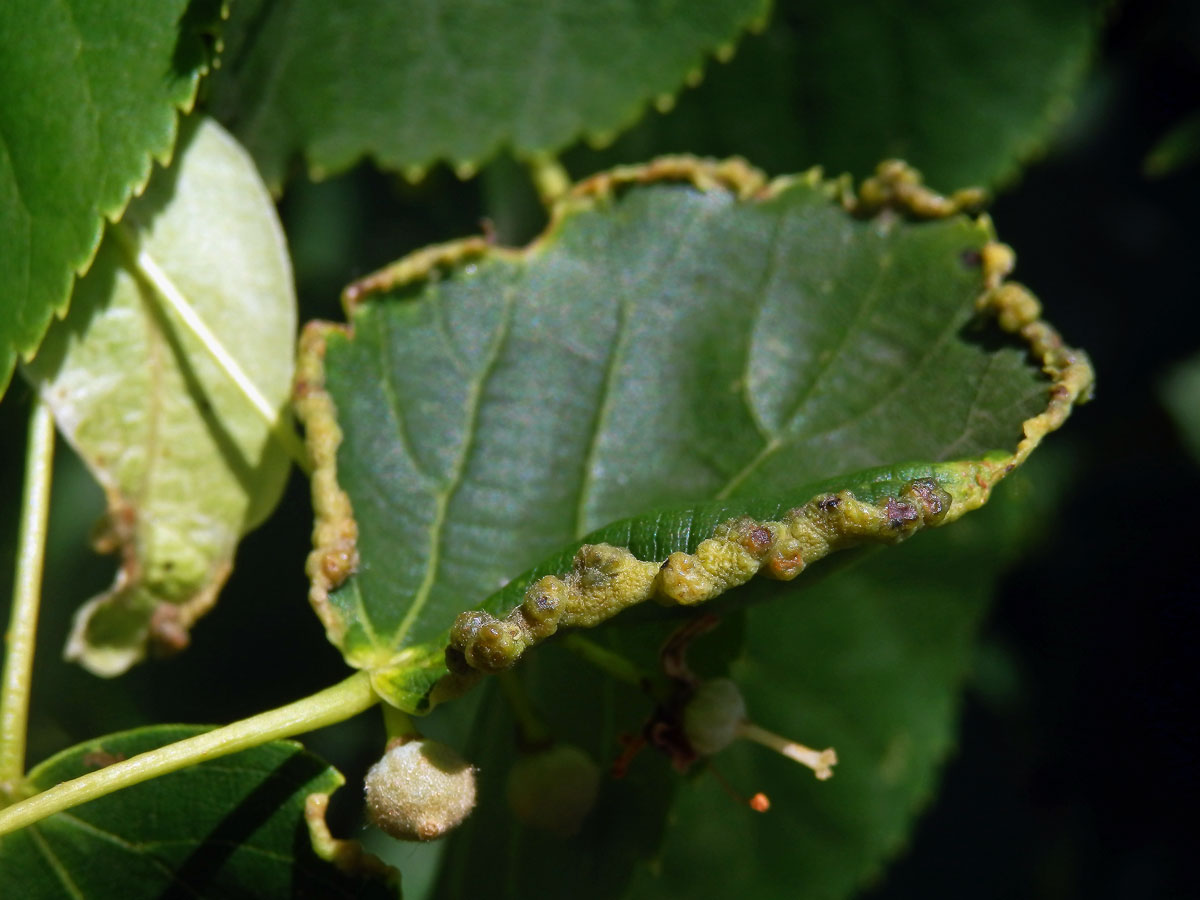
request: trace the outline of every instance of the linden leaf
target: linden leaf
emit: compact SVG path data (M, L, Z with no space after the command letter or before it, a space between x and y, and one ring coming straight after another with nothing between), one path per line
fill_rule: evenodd
M340 171L366 155L387 167L417 172L442 159L469 173L507 144L523 155L556 150L583 135L611 134L632 124L651 99L679 91L686 78L695 78L709 55L737 40L744 29L765 19L769 0L703 0L649 4L636 0L569 0L550 5L454 0L410 0L402 3L361 0L331 4L315 0L238 2L227 32L226 63L213 79L212 110L251 151L270 185L280 185L293 158L303 155L314 173Z
M105 241L89 274L79 282L69 317L54 326L26 373L54 413L58 426L106 491L109 512L97 547L120 552L120 568L113 589L89 601L78 613L66 653L100 675L118 674L143 657L149 644L165 652L186 646L190 624L211 606L231 567L238 538L264 518L280 498L289 460L270 436L269 426L204 347L163 304L134 253L144 254L181 292L274 408L284 415L294 367L295 299L286 245L272 203L248 155L212 120L200 120L183 135L178 164L160 174Z
M64 313L75 275L86 271L100 242L105 218L116 220L149 178L153 159L166 164L175 144L177 113L191 105L201 75L208 69L212 28L219 15L220 2L177 0L6 0L0 7L0 220L0 284L4 284L4 315L0 317L0 396L5 390L19 354L27 358L35 351L54 313Z
M342 774L292 741L274 741L245 751L178 771L103 797L0 837L0 863L6 895L32 900L68 897L132 900L168 897L399 897L381 863L358 855L346 844L330 848L322 820L305 807L310 795L327 795L345 783ZM26 781L35 792L206 730L195 726L152 726L97 738L62 752L32 769ZM318 840L310 841L310 827Z
M626 573L649 573L641 600L654 596L655 572L671 552L693 553L729 519L745 514L770 522L762 552L773 556L788 526L825 535L822 553L857 540L893 543L919 527L952 520L985 502L992 485L1024 460L1043 434L1059 425L1090 381L1090 370L1037 315L1037 302L1021 287L1003 283L1012 252L994 242L989 221L951 213L960 204L920 188L902 166L888 166L856 202L813 175L770 183L745 167L667 160L589 180L560 207L550 231L524 252L495 249L478 240L425 251L349 289L351 329L313 325L303 337L299 400L315 462L316 549L309 561L314 607L350 665L369 670L380 696L409 711L424 710L446 669L447 630L459 613L480 606L500 616L521 605L527 585L543 574L591 584L578 606L603 612L591 625L628 604ZM579 561L580 544L615 544L614 569ZM850 492L823 505L822 492ZM902 211L934 217L911 222Z
M1012 180L1021 165L1040 154L1069 113L1095 48L1100 22L1092 0L1010 0L1002 4L961 4L954 0L848 3L833 0L780 1L768 30L746 39L729 65L710 68L700 87L683 93L669 115L647 117L609 149L596 153L580 147L572 161L584 171L642 158L650 151L746 156L769 171L791 171L819 163L831 171L867 175L879 158L904 157L936 184L994 184Z

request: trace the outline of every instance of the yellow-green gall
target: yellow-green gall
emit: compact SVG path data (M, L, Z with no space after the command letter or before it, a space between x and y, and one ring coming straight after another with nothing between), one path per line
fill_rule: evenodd
M475 770L454 749L440 742L411 736L390 741L383 757L369 770L365 779L367 814L370 822L397 839L413 841L429 841L440 837L460 824L476 804Z
M628 549L602 543L580 545L569 571L560 576L546 575L527 587L523 600L502 619L482 610L460 613L451 629L447 661L454 672L466 667L482 672L497 672L512 667L525 651L564 627L594 627L626 608L653 598L663 604L694 605L712 599L762 573L781 580L793 579L808 565L834 551L866 542L898 543L924 527L944 522L954 500L933 478L911 480L895 495L873 503L858 499L850 490L816 496L804 505L789 510L780 521L759 521L744 515L716 524L711 537L700 542L693 553L674 551L663 562L639 559Z
M578 832L584 820L595 804L600 782L600 768L582 749L570 744L557 743L549 747L521 757L510 770L507 782L507 799L514 816L524 824L568 837Z

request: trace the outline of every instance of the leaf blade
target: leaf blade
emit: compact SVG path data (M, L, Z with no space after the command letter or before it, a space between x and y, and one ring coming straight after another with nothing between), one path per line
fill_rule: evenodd
M121 565L113 589L89 601L77 616L67 653L100 674L116 675L143 657L150 642L167 651L186 645L189 624L210 607L230 569L238 537L262 520L278 501L288 469L287 458L269 436L271 430L202 345L162 308L124 240L114 234L103 246L92 272L79 283L74 312L50 331L42 353L24 372L46 399L59 426L106 491L111 549L121 549ZM137 228L135 242L191 301L281 415L291 384L296 308L287 252L272 204L248 157L214 122L200 119L185 135L178 165L162 175L129 211L128 220Z
M902 846L913 820L932 795L940 767L954 744L960 690L970 670L974 641L997 577L1008 567L1051 511L1053 487L1020 475L983 510L949 528L872 557L832 578L802 587L802 601L746 609L746 643L729 671L745 697L750 718L758 724L806 744L835 747L839 761L832 780L821 782L789 760L749 741L738 741L714 757L712 766L740 792L767 791L772 807L762 815L731 801L712 773L700 769L678 786L666 838L653 863L637 872L627 897L661 896L663 892L720 896L735 885L765 897L848 897L872 880Z
M0 116L0 245L0 278L6 286L8 314L0 322L0 394L7 385L18 357L32 356L55 313L64 313L75 276L86 271L99 245L105 219L119 219L128 201L145 186L154 160L165 163L172 156L178 111L189 108L209 60L208 42L218 13L215 3L44 3L8 2L0 16L0 92L7 98Z
M252 150L269 184L278 188L293 157L304 154L311 172L328 175L367 155L388 168L418 172L443 159L470 173L507 143L524 155L556 150L583 134L610 133L627 126L654 96L674 93L712 51L735 40L745 27L764 18L769 4L760 0L714 0L688 4L688 15L676 15L675 3L656 8L621 0L548 6L470 2L392 4L363 0L335 8L312 2L237 4L229 30L229 65L214 79L213 110ZM622 47L622 66L612 66L612 48Z
M880 158L903 158L945 188L979 184L995 187L1007 185L1043 153L1069 114L1095 50L1100 24L1094 4L1081 0L1023 0L995 8L965 8L951 2L850 5L827 2L780 3L766 32L746 38L732 62L710 70L698 88L684 92L668 115L647 117L606 150L572 149L566 157L573 170L587 171L644 158L650 153L687 152L718 156L741 155L772 172L796 171L818 163L831 172L866 177Z
M291 741L276 741L111 794L0 838L0 860L8 887L27 897L137 897L159 897L172 890L182 896L291 896L297 885L301 896L397 896L374 875L342 872L313 852L305 822L305 799L311 794L332 792L344 782L341 774ZM69 749L35 767L26 779L30 790L42 790L107 764L205 731L195 726L151 726L96 739Z
M352 288L352 330L317 326L306 332L301 406L320 396L320 407L301 411L325 455L313 454L328 481L313 494L319 517L331 493L356 534L353 541L318 547L310 559L314 605L350 664L372 670L377 691L402 708L420 710L439 675L447 616L467 608L512 606L531 577L512 578L540 558L548 561L534 573L565 574L577 543L565 542L590 516L603 521L667 505L700 506L682 516L649 515L640 534L628 521L588 538L633 547L658 562L670 551L692 549L723 517L762 509L767 516L806 501L833 474L873 503L898 496L905 479L940 479L958 499L953 518L985 501L990 485L1022 460L1045 432L1057 427L1091 374L1084 361L1041 361L1081 381L1054 391L1023 345L989 334L975 322L981 295L1033 300L1016 287L999 289L1010 252L993 243L989 225L959 216L917 224L896 217L854 218L833 202L837 189L811 176L764 186L747 170L670 161L585 184L547 236L524 252L494 251L472 242L427 251ZM637 346L613 381L612 349L624 340ZM906 458L932 461L890 472L853 471ZM1038 323L1043 355L1059 339ZM828 353L825 322L840 336ZM617 192L622 179L651 185ZM583 490L598 491L581 516ZM373 634L359 620L368 608Z

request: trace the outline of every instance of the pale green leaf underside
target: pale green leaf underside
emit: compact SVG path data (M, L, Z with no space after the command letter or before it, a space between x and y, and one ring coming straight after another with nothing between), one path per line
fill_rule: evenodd
M311 793L330 793L343 783L342 775L292 741L276 741L146 782L106 796L0 838L0 866L6 895L31 900L70 898L134 900L168 897L309 897L313 898L396 897L396 892L375 880L348 876L314 854L305 822L305 798ZM31 789L42 790L115 762L204 731L195 726L153 726L96 739L59 754L35 768L28 777Z
M206 30L216 16L217 3L172 0L8 0L0 6L0 215L0 392L6 387L18 356L32 355L55 312L65 310L74 276L87 268L100 241L105 218L118 219L132 195L147 183L152 160L167 161L175 140L177 110L188 107L208 62Z
M171 651L187 641L187 627L211 605L230 568L238 538L269 514L281 493L289 462L269 435L268 425L194 336L164 304L133 261L137 246L163 270L279 413L284 416L294 367L295 301L289 259L274 207L251 161L231 137L210 120L198 120L185 131L177 164L156 177L146 194L130 207L121 235L109 234L90 273L79 281L70 315L51 329L39 355L25 372L52 409L59 427L104 488L109 501L108 530L121 553L121 568L113 589L91 600L78 616L67 654L99 674L117 674L141 658L148 646Z
M228 32L226 59L213 81L212 110L250 149L270 185L281 184L293 159L302 154L316 174L344 169L365 155L392 169L420 170L439 160L476 167L506 144L521 154L558 150L583 134L613 133L631 124L653 97L678 91L689 73L698 73L708 54L737 40L743 29L767 15L767 0L672 0L647 4L638 0L568 0L554 4L476 0L357 0L334 4L316 0L256 0L236 3Z
M931 182L945 189L1012 180L1020 166L1043 149L1070 110L1092 54L1100 24L1093 0L1010 0L1004 3L964 4L955 0L849 3L832 0L780 1L767 32L746 39L732 63L710 69L702 86L682 94L676 107L666 116L651 115L597 158L583 150L577 163L585 170L644 159L649 153L680 152L745 156L769 171L786 173L820 163L831 173L869 174L880 158L901 157L921 170Z
M832 201L828 187L801 179L760 199L742 200L725 190L662 183L587 202L525 255L490 255L458 267L444 279L370 299L353 313L353 338L335 330L326 335L325 377L345 437L338 454L338 481L349 495L358 527L358 572L330 595L325 624L352 666L398 669L376 683L394 703L413 708L440 670L446 631L457 613L480 605L511 578L605 523L664 507L765 497L787 504L802 486L877 466L974 458L992 450L1013 450L1024 420L1045 406L1047 383L1022 346L975 318L974 303L983 286L976 252L992 237L987 226L962 216L914 225L892 214L865 221L850 216ZM704 535L681 533L670 539L692 544Z

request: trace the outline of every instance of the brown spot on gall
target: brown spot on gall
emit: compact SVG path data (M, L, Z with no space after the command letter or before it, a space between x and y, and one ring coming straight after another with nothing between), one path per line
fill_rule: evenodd
M768 527L759 526L750 530L743 542L743 547L749 552L755 555L760 555L768 550L774 542L774 535Z
M917 497L924 508L925 515L931 519L938 519L948 508L950 499L948 494L939 487L936 482L928 479L915 480L907 486L907 491Z
M804 561L800 552L792 555L772 557L767 564L767 569L770 576L780 580L789 580L795 577L804 567Z
M919 520L919 514L914 506L888 497L885 507L885 511L889 527L896 529L900 529L906 524Z

